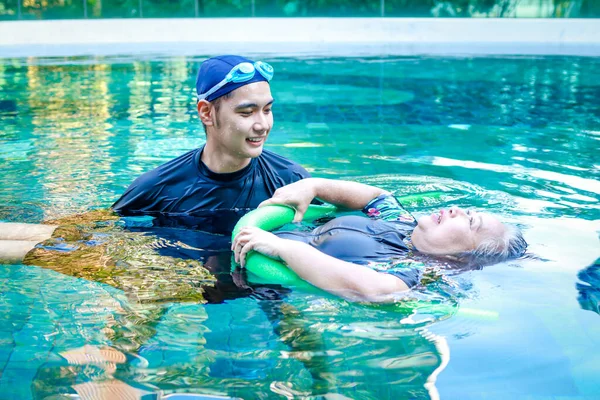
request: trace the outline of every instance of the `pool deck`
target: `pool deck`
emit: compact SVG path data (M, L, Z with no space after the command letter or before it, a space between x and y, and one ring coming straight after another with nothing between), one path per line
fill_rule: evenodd
M88 20L12 21L0 22L0 57L99 55L135 54L202 55L217 53L246 53L288 55L428 55L565 55L600 56L600 19L503 19L365 18L243 18L203 19L186 18L182 19L110 19Z

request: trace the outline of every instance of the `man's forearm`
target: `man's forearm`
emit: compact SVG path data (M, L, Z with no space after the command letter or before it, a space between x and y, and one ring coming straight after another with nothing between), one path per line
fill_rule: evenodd
M351 209L362 209L373 199L386 192L385 190L372 186L355 182L339 180L335 180L320 178L309 178L314 180L313 186L316 197L326 202Z

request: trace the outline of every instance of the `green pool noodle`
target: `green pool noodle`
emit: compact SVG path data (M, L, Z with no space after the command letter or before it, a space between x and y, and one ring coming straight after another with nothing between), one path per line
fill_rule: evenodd
M256 278L252 279L254 282L278 284L286 286L302 287L306 289L315 288L310 284L303 280L293 271L286 266L280 261L271 258L257 252L251 251L246 257L246 269ZM271 231L293 221L295 210L287 206L273 205L269 205L252 211L241 218L234 228L232 235L232 240L243 227L257 227L267 231ZM305 213L303 221L311 221L334 213L337 209L334 205L310 205Z

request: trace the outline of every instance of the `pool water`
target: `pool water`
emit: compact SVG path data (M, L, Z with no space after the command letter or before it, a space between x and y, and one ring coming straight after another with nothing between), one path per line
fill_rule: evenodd
M127 292L97 281L76 278L43 268L21 265L0 265L0 399L56 399L69 394L85 398L119 398L188 393L249 399L308 398L396 399L596 399L600 397L600 157L600 58L554 57L466 58L404 57L360 58L264 58L276 68L273 83L275 125L266 147L303 165L315 176L350 179L383 187L399 194L443 190L445 197L409 207L418 215L432 207L469 206L486 209L523 228L533 257L461 273L448 273L444 280L410 294L418 302L440 306L411 311L361 305L313 293L262 288L253 293L229 273L229 253L217 250L209 263L219 282L204 294L208 303L133 301ZM206 57L147 57L0 59L0 221L37 222L110 206L137 175L204 143L204 134L196 115L194 95L195 64ZM156 238L153 250L168 246L169 238Z

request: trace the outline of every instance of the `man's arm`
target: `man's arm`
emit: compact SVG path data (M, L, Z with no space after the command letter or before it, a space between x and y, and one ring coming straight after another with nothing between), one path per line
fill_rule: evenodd
M294 222L301 221L304 214L310 203L315 197L332 204L346 208L359 210L363 208L372 200L382 194L387 193L383 189L355 182L320 178L307 178L283 187L276 190L272 198L261 203L259 207L267 205L279 204L291 206L296 210L296 214L294 218Z
M349 209L360 210L366 206L373 199L386 192L385 190L372 186L356 182L318 178L311 178L314 182L315 197L335 205L344 207Z

